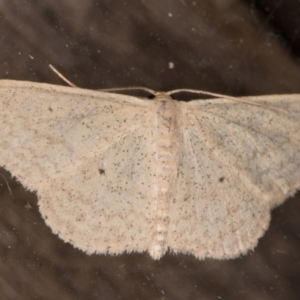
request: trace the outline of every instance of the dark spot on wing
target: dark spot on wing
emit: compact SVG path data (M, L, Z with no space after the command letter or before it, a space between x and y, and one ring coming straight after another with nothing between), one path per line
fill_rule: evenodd
M100 175L104 175L105 174L105 170L103 169L99 169L99 173Z

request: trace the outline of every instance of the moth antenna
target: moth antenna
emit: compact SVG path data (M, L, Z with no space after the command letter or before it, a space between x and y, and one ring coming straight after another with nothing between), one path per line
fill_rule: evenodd
M73 83L70 81L65 77L55 68L50 64L49 65L49 66L54 73L69 85L69 86L74 87L79 87L77 86Z
M265 104L260 104L250 101L246 100L236 97L229 96L227 95L210 92L206 91L190 89L177 89L168 92L165 94L171 95L176 93L185 92L194 93L198 94L207 95L215 97L217 97L243 103L249 104L260 107L266 108L270 108L276 111L283 113L288 113L285 111L271 106L263 105Z

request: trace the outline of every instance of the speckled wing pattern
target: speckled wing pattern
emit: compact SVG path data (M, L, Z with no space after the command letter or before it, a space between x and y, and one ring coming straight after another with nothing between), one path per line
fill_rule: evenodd
M255 247L259 238L269 226L270 212L273 207L280 204L289 196L293 195L300 186L300 95L273 95L271 96L245 97L244 100L262 105L263 107L223 99L205 100L196 100L182 104L179 127L180 131L180 160L177 184L176 199L170 207L170 232L168 244L175 252L193 253L198 258L210 257L215 258L233 258Z
M37 192L40 211L49 227L65 241L89 253L119 253L125 251L147 251L152 230L154 210L151 206L153 198L149 189L149 171L155 164L152 158L144 159L152 145L151 124L147 123L152 112L151 101L143 101L133 97L58 86L25 82L9 82L1 81L0 119L2 131L0 135L0 164L12 173L26 188Z
M152 100L88 90L28 82L7 81L1 80L0 88L0 164L12 173L26 188L37 192L40 211L47 224L63 240L88 253L115 253L148 251L155 260L161 258L167 250L192 254L199 258L232 258L253 249L269 224L271 209L295 193L300 184L300 95L263 96L246 98L249 102L263 104L263 107L224 99L198 100L187 102L177 102L162 95Z

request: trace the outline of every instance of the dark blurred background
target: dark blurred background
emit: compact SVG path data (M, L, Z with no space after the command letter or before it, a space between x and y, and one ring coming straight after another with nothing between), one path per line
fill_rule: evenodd
M296 0L264 1L230 0L190 1L186 0L136 1L83 0L0 0L0 78L64 84L47 66L51 63L70 80L83 88L103 88L142 85L155 90L170 90L184 87L204 90L236 96L293 93L300 93L300 2ZM220 261L209 259L201 261L192 256L167 254L159 261L153 261L148 254L125 254L118 256L95 255L89 256L60 240L45 224L39 213L35 194L27 191L13 179L7 171L0 169L0 299L215 299L300 299L300 192L273 211L270 227L253 252L234 260ZM6 179L12 191L7 186Z

